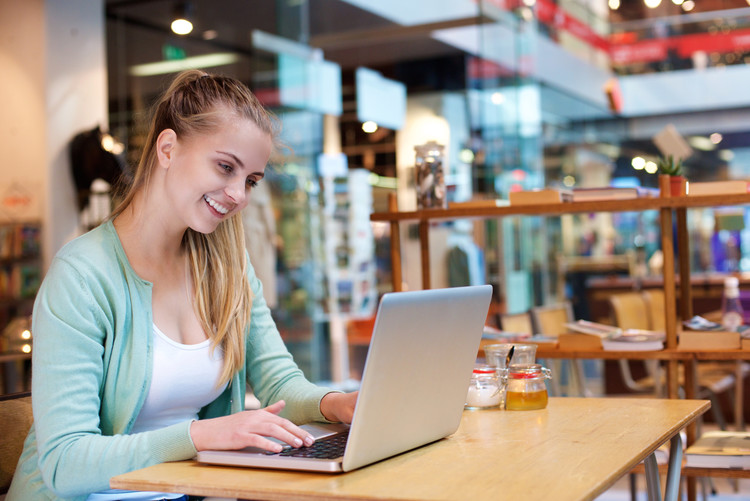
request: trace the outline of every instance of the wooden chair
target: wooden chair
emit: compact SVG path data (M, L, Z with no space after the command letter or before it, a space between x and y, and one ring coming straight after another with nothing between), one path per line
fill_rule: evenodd
M613 295L609 299L614 325L624 329L658 330L651 328L649 305L643 295L639 292L627 292ZM632 361L625 359L619 359L618 362L623 382L628 389L635 392L651 392L660 396L664 394L665 389L658 361L654 360L644 361L647 376L636 380L632 374L631 365ZM651 298L651 303L655 303L655 298ZM662 311L663 309L663 296L662 298Z
M500 324L500 328L504 331L516 333L533 335L534 333L531 316L529 312L521 312L523 313L507 314L502 314L499 316Z
M31 394L27 392L4 395L0 395L0 423L2 423L2 431L0 435L0 495L7 493L16 468L17 463L22 451L24 442L32 423Z
M612 295L609 300L615 325L624 329L664 330L664 294L662 290L649 290L640 292L629 292ZM729 391L735 385L734 366L725 364L709 362L701 362L697 365L699 394L699 398L706 398L712 401L712 412L717 423L721 429L726 429L726 421L720 407L718 395L727 392L731 399L733 394ZM631 390L638 392L652 392L657 396L665 396L665 375L658 360L645 360L647 376L636 380L632 375L630 361L620 358L619 362L624 383ZM681 386L684 379L682 371L679 375Z
M530 311L533 328L532 332L555 337L568 331L565 324L575 321L571 301L565 301L557 304L533 307ZM557 359L549 361L560 378L563 372L568 372L577 394L585 396L592 396L586 387L583 366L583 360L578 359L572 360L561 360ZM553 375L552 381L552 389L555 394L560 395L559 383ZM562 366L568 364L569 371Z
M568 331L564 324L575 321L571 303L568 300L560 303L551 305L534 307L530 310L532 321L534 328L534 332L543 334L549 336L557 336Z

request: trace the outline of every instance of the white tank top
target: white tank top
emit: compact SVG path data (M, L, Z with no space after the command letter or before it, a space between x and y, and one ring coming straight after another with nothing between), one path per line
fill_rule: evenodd
M191 345L181 344L169 338L153 324L153 370L150 388L147 397L131 432L135 433L157 429L191 419L196 419L199 410L219 396L226 387L226 383L217 389L216 385L223 365L223 352L218 348L210 355L210 340ZM140 492L111 489L90 494L86 501L138 500L138 501L180 498L180 494L149 492Z
M223 353L219 347L210 355L210 343L208 339L200 343L189 345L181 344L169 338L154 324L153 372L149 392L131 433L147 431L161 428L187 420L196 419L199 410L219 396L225 389L226 383L217 389L216 385L223 366Z

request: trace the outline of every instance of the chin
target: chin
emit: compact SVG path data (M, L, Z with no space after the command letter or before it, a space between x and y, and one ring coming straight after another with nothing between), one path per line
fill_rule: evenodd
M219 226L220 222L216 222L218 223L212 224L205 223L194 225L190 225L189 228L194 231L205 235L213 233Z

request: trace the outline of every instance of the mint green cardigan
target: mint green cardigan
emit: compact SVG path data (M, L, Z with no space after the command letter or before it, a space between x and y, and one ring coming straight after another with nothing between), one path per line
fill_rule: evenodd
M65 245L54 258L35 301L33 317L32 402L34 420L7 497L8 501L63 499L83 500L91 493L109 488L109 479L113 476L163 462L189 459L197 454L189 433L190 421L143 433L129 434L142 406L151 383L152 367L152 284L137 276L128 261L112 222L108 222ZM319 410L320 399L331 390L316 386L306 380L284 345L263 297L261 284L250 265L248 275L254 293L251 320L246 333L246 363L219 397L200 411L200 418L218 417L243 410L247 382L263 406L282 399L288 402L283 415L296 423L325 420Z

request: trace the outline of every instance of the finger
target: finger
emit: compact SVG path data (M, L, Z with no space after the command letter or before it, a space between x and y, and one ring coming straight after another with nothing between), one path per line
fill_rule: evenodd
M309 446L313 444L315 440L313 436L305 430L297 426L290 421L281 422L282 431L281 433L285 435L285 438L277 437L294 447Z
M278 415L284 408L285 406L285 402L284 400L280 400L276 402L272 404L271 404L264 408L262 410L266 411L270 413Z
M255 435L251 437L248 445L254 447L260 448L269 451L277 453L283 451L283 446L277 442L268 439L260 435Z
M309 446L314 443L314 437L309 433L288 420L271 412L270 413L268 408L249 412L247 417L256 416L260 417L260 421L256 421L257 417L250 419L257 422L253 429L247 430L251 433L273 438L281 441L293 447L297 448L304 445ZM281 403L283 408L283 401Z

